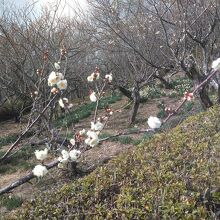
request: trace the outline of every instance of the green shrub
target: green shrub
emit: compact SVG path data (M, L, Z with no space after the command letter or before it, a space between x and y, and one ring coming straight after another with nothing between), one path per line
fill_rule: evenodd
M17 208L21 206L23 201L22 200L20 197L16 196L12 196L8 197L6 196L2 196L0 199L0 206L3 206L7 208L7 210L12 210Z
M168 132L154 135L150 140L144 141L135 150L123 154L112 160L107 164L97 169L86 177L76 180L71 184L66 184L62 188L55 191L44 193L36 198L32 203L26 204L26 208L22 210L15 215L14 219L106 219L214 219L219 211L220 203L220 197L219 193L220 183L220 167L219 163L220 139L220 107L216 106L208 111L188 118L180 125Z
M158 88L154 86L149 85L147 86L142 89L141 88L140 94L141 98L141 102L144 102L150 99L159 98L162 96L165 96L165 93L160 91L162 90L160 89L158 89Z
M168 95L169 98L177 98L178 97L178 93L174 92L170 93Z
M132 144L130 143L134 140L130 137L128 136L120 136L122 137L118 137L118 141L122 144Z
M179 77L181 78L176 78L176 79L172 81L172 86L173 84L174 89L178 94L179 96L183 96L184 92L189 91L191 91L192 87L192 81L190 79L183 77Z
M18 137L18 135L14 134L6 136L0 138L0 147L4 146L8 144L10 144L14 142L15 142Z
M136 139L132 141L132 144L135 146L139 145L142 141L142 139Z

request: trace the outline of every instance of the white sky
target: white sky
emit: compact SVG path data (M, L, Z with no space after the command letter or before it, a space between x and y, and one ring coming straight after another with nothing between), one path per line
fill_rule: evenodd
M70 18L73 14L73 9L75 9L79 6L84 11L86 11L87 7L87 0L0 0L1 5L0 8L2 8L4 2L5 7L6 7L12 3L17 7L20 8L26 5L26 4L30 4L34 2L36 2L35 7L36 10L39 10L41 6L46 6L53 9L56 4L59 3L60 3L58 14L61 14L65 16L70 16Z

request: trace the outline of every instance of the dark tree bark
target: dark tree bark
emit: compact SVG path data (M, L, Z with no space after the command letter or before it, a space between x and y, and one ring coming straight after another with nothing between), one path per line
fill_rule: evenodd
M188 77L192 80L195 87L195 88L206 78L205 74L200 74L196 66L196 63L193 56L191 56L189 57L181 63L181 66L185 72ZM203 88L198 91L199 97L200 102L203 108L205 109L210 108L213 104L209 97L208 92L206 86L203 87Z
M20 123L20 116L19 112L15 111L14 114L15 119L15 123Z
M135 121L138 110L140 103L140 90L138 86L138 85L134 87L132 91L133 104L131 112L131 115L129 120L129 124L133 124Z
M127 97L132 100L132 92L125 88L121 86L118 86L120 92Z
M205 86L199 93L200 102L203 108L205 109L210 108L213 104L208 95L208 92Z
M219 85L218 89L217 93L218 91L218 96L217 103L220 104L220 85Z

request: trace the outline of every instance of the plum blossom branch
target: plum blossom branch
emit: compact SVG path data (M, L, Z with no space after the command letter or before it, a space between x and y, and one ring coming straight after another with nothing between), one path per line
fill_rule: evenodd
M22 177L6 186L0 189L0 195L2 195L8 192L9 192L13 189L27 182L36 177L33 173L34 172L29 172L28 174ZM53 168L56 167L59 162L60 161L55 160L50 163L46 165L45 165L47 169L48 170Z
M214 69L206 78L206 79L199 84L192 92L193 93L188 93L188 99L190 95L191 96L193 97L196 92L197 92L205 85L210 81L208 80L212 80L211 79L218 71L218 69ZM172 116L176 114L185 103L188 100L187 97L184 97L184 99L174 111L170 112L166 119L163 122L163 124L167 122Z
M12 150L13 150L28 132L38 121L50 106L51 103L55 100L58 95L57 93L49 102L41 112L31 124L27 127L26 128L21 134L18 138L11 146L6 152L0 159L0 162L4 161Z

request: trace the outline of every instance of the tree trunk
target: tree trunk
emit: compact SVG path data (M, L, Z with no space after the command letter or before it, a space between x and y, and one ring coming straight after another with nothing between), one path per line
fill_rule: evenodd
M15 123L20 123L20 114L16 109L14 112Z
M195 60L193 56L191 56L186 59L186 60L181 63L183 65L181 65L187 76L193 81L195 88L206 78L205 74L200 74L198 68L197 68ZM208 93L206 86L205 86L200 90L198 92L200 100L200 102L203 108L206 109L212 106L213 104L210 99ZM187 63L187 65L184 64Z
M118 87L121 93L130 99L132 99L132 92L127 89L123 87L120 86Z
M218 96L217 103L220 104L220 86L219 86L217 91L218 95L217 93Z
M134 87L132 93L133 102L133 106L131 111L131 115L129 120L129 124L133 124L135 121L138 110L140 103L140 92L138 86L136 87Z
M210 108L213 104L208 95L208 93L206 87L203 87L201 91L199 91L199 94L200 102L204 110L205 109Z

